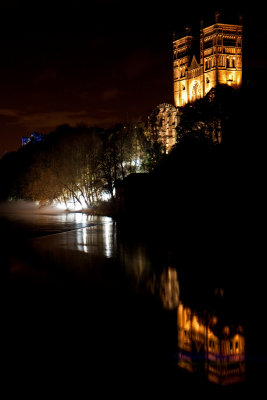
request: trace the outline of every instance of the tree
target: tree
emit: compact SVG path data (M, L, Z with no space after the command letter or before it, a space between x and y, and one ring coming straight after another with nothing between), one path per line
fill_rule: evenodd
M236 121L240 118L241 103L242 105L240 94L238 90L232 88L227 85L219 85L214 88L203 98L199 99L192 103L188 103L182 110L180 122L177 128L177 143L186 141L199 144L204 142L208 143L219 144L228 140L229 132L233 132L233 125L236 129Z

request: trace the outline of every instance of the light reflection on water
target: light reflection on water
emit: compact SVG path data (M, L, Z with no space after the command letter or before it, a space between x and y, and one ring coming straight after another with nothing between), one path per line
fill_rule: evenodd
M176 310L177 318L177 330L178 366L183 369L191 373L201 374L210 382L221 385L228 385L240 383L245 381L245 342L244 329L242 325L236 322L229 325L225 324L229 315L219 312L209 311L206 309L196 309L184 304L180 296L179 284L177 270L172 267L166 267L159 276L154 275L148 286L153 294L159 298L164 309L169 310Z
M80 213L63 214L50 216L42 216L40 224L40 228L41 234L31 240L32 245L39 254L44 253L50 256L50 259L62 257L71 251L83 253L86 255L97 256L105 258L115 257L116 253L116 224L111 218L107 217L92 216ZM68 256L72 258L76 255L72 253Z
M152 279L148 282L148 286L151 290L152 294L158 296L161 302L164 309L169 310L173 310L177 308L179 304L180 290L179 286L177 270L171 267L164 268L158 279L155 273Z
M111 218L105 217L100 225L98 222L97 225L92 226L89 228L87 227L76 230L76 234L77 250L89 254L95 254L102 255L108 258L112 257L116 255L116 243L115 222L113 222Z
M56 215L41 215L32 217L30 221L38 221L42 229L51 232L55 229L56 234L48 234L42 237L38 237L32 240L32 246L39 251L41 257L59 257L65 262L66 258L77 270L91 267L89 256L95 256L116 259L123 268L124 273L129 279L145 286L148 292L161 303L162 308L168 311L176 312L177 322L177 363L179 367L193 373L203 372L206 378L214 383L226 385L243 381L245 374L245 340L243 327L239 324L229 326L224 323L225 316L209 313L205 310L197 310L189 304L184 304L180 291L180 285L178 277L179 266L166 266L156 271L151 258L144 244L138 241L130 242L119 240L117 233L117 224L109 217L90 216L80 213L64 213ZM77 252L85 257L82 262L77 256ZM56 232L60 226L61 232Z
M185 305L180 301L177 311L178 341L178 366L192 373L203 371L209 381L221 385L226 385L243 382L245 379L245 343L244 330L241 325L233 325L230 327L224 323L224 319L228 316L219 316L208 314L204 315L203 311L198 312Z

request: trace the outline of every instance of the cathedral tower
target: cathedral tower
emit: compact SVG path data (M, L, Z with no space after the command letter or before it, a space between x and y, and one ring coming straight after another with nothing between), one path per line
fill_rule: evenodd
M174 102L176 107L180 107L186 104L204 96L214 87L218 84L225 84L238 87L242 84L242 25L223 24L218 22L218 16L217 14L215 24L205 27L202 24L199 38L193 37L188 29L185 36L173 42L173 48L174 62L173 66L174 74Z

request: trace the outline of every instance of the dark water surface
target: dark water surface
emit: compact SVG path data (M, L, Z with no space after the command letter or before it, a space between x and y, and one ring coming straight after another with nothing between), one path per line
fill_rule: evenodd
M251 252L246 253L247 244L232 240L228 247L216 246L216 239L204 245L205 240L196 240L186 233L182 238L174 226L166 232L160 223L151 229L139 220L134 226L117 222L108 217L89 216L81 213L58 214L27 212L6 212L1 217L2 264L1 269L3 304L2 324L4 335L2 341L3 365L11 390L21 388L35 389L38 396L55 385L61 393L84 391L90 394L94 388L101 394L128 397L132 394L161 395L167 398L185 395L189 397L202 396L242 397L247 393L257 393L265 384L266 360L265 317L265 287L263 271L256 258L251 257Z

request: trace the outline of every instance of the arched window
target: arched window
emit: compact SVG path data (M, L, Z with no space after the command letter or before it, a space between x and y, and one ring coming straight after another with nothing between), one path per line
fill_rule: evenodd
M195 81L192 88L192 92L191 95L192 101L194 101L200 98L201 96L201 91L199 82Z

